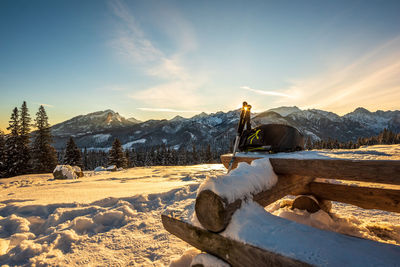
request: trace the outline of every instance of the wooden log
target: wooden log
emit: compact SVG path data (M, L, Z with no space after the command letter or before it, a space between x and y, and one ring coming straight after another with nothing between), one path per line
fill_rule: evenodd
M205 190L200 192L196 199L195 208L197 217L202 226L208 230L217 233L223 231L229 223L234 212L240 208L242 200L238 199L231 203L209 190ZM253 200L263 206L266 206L287 195L292 194L298 194L298 192L304 191L304 187L314 179L309 177L290 175L291 176L284 175L280 175L276 184L270 189L257 193L253 195ZM246 177L242 178L246 180Z
M314 213L320 210L321 208L317 200L312 197L311 197L308 195L298 195L294 200L292 204L292 208L300 209L302 210L306 210L311 213Z
M250 220L247 224L241 225L241 233L252 232L256 235L243 235L239 238L244 241L239 241L213 233L167 215L162 215L162 222L166 230L193 246L217 257L227 262L233 266L317 266L399 266L400 246L373 241L323 230L291 221L267 213L260 221Z
M271 157L270 161L276 174L307 176L318 178L326 178L346 180L361 181L375 183L380 183L400 185L400 161L396 160L358 160L336 159L303 159L277 158ZM261 157L237 157L234 162L234 166L237 166L237 162L245 162L250 163L254 160ZM221 155L221 160L226 167L226 162L230 162L231 154Z
M400 213L400 189L387 189L367 187L361 187L339 184L333 184L321 182L311 182L302 193L311 194L319 198L351 204L367 209L378 209L387 211Z
M233 267L238 266L311 266L311 265L301 261L280 255L280 254L258 248L254 246L230 239L197 227L168 216L162 214L162 222L166 230L171 233L200 250L204 251L217 257L231 264Z

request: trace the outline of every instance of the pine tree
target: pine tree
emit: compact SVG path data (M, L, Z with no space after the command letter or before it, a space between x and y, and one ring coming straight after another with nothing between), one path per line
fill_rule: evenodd
M83 154L83 168L84 170L88 170L89 168L88 163L89 165L88 158L87 148L85 146Z
M22 173L26 173L30 171L31 170L30 161L30 135L29 137L31 126L31 120L28 109L26 103L26 101L24 101L21 107L20 114L20 124L19 133L21 141L21 156L24 163L25 161L25 166L23 170L22 171L21 169Z
M311 150L313 148L313 144L311 138L312 137L308 135L306 141L305 149L307 150Z
M205 154L205 159L206 163L211 163L212 161L212 156L210 143L209 145L208 143L207 148Z
M35 134L34 139L32 145L32 166L34 171L39 173L52 172L57 164L57 155L55 149L51 145L52 141L52 137L47 115L45 110L43 106L40 106L35 119L35 125L38 129Z
M22 143L20 135L19 136L20 130L20 126L19 113L17 108L15 107L11 115L9 123L9 127L6 129L10 131L9 136L6 141L5 148L5 158L6 158L5 162L6 176L8 177L22 174L26 167L26 162L24 162L24 157L21 155L22 151Z
M192 146L192 154L193 164L198 164L199 162L199 156L196 150L196 146L194 143Z
M132 167L131 154L129 149L126 149L124 153L126 160L126 167L128 168Z
M5 176L5 143L5 139L4 132L0 130L0 178Z
M127 161L123 152L121 144L119 140L117 139L115 139L112 145L112 147L110 151L109 152L108 164L111 165L116 165L118 169L119 168L126 168L127 162Z
M65 154L63 164L67 164L73 166L78 166L82 168L83 169L81 152L76 145L72 137L71 136L66 145Z

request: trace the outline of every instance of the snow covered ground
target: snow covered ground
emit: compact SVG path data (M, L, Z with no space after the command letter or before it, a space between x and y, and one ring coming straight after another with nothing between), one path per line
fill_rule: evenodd
M74 180L54 180L51 174L21 176L0 180L0 264L17 265L29 264L112 266L136 265L141 266L159 266L168 265L173 258L179 258L190 246L164 230L161 221L161 213L166 209L177 210L189 217L193 214L194 202L199 185L208 177L214 177L226 173L226 169L220 164L207 165L139 168L134 168L116 172L85 172L85 177ZM316 227L374 240L400 245L400 218L398 214L375 210L364 210L350 205L339 203L333 203L332 215L321 211L313 214L297 210L292 210L285 205L291 198L286 198L268 206L266 210L276 215ZM186 258L174 261L175 266L190 261L198 252L192 249L186 253ZM400 146L385 147L387 155L400 152Z
M75 180L54 180L52 174L34 175L26 175L0 180L0 265L5 264L13 265L32 264L71 265L114 266L136 265L155 266L168 265L171 258L181 255L189 246L165 231L161 222L161 212L168 207L188 212L192 212L197 189L200 183L205 177L224 173L225 169L221 164L177 167L134 168L116 172L86 172L85 177Z

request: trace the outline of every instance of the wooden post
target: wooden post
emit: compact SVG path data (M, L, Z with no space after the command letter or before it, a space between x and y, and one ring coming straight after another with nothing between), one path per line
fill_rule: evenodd
M234 212L240 208L242 200L238 199L231 203L209 190L205 190L200 192L196 199L195 208L197 217L202 226L208 230L217 233L223 231L229 223ZM279 175L277 183L272 188L255 194L253 194L253 200L263 206L266 206L287 195L292 194L298 194L298 192L304 191L304 187L314 179L311 177L288 175Z

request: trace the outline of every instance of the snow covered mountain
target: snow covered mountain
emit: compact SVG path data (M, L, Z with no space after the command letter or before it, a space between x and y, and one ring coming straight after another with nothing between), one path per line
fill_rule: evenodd
M239 110L220 112L210 114L202 113L190 118L185 118L177 116L170 120L152 120L141 122L132 118L126 119L112 110L105 110L75 117L52 127L52 132L54 136L55 146L58 150L64 148L69 136L73 136L78 146L96 149L104 149L109 148L115 138L120 139L125 148L136 148L154 146L164 144L169 147L179 148L184 147L191 149L194 143L198 148L210 144L217 150L226 150L234 137L239 116ZM363 108L359 108L343 116L330 112L314 109L302 110L297 107L279 107L256 114L252 114L252 125L256 126L261 124L276 123L291 125L296 127L307 136L314 140L331 138L343 141L355 140L359 137L368 137L377 134L386 127L396 132L400 132L400 111L381 111L371 112Z
M84 135L96 133L107 129L111 129L130 126L141 122L133 118L126 119L117 113L111 110L105 110L92 113L85 115L81 115L73 118L62 123L57 124L52 127L52 131L53 135L57 136L71 136L76 137Z

